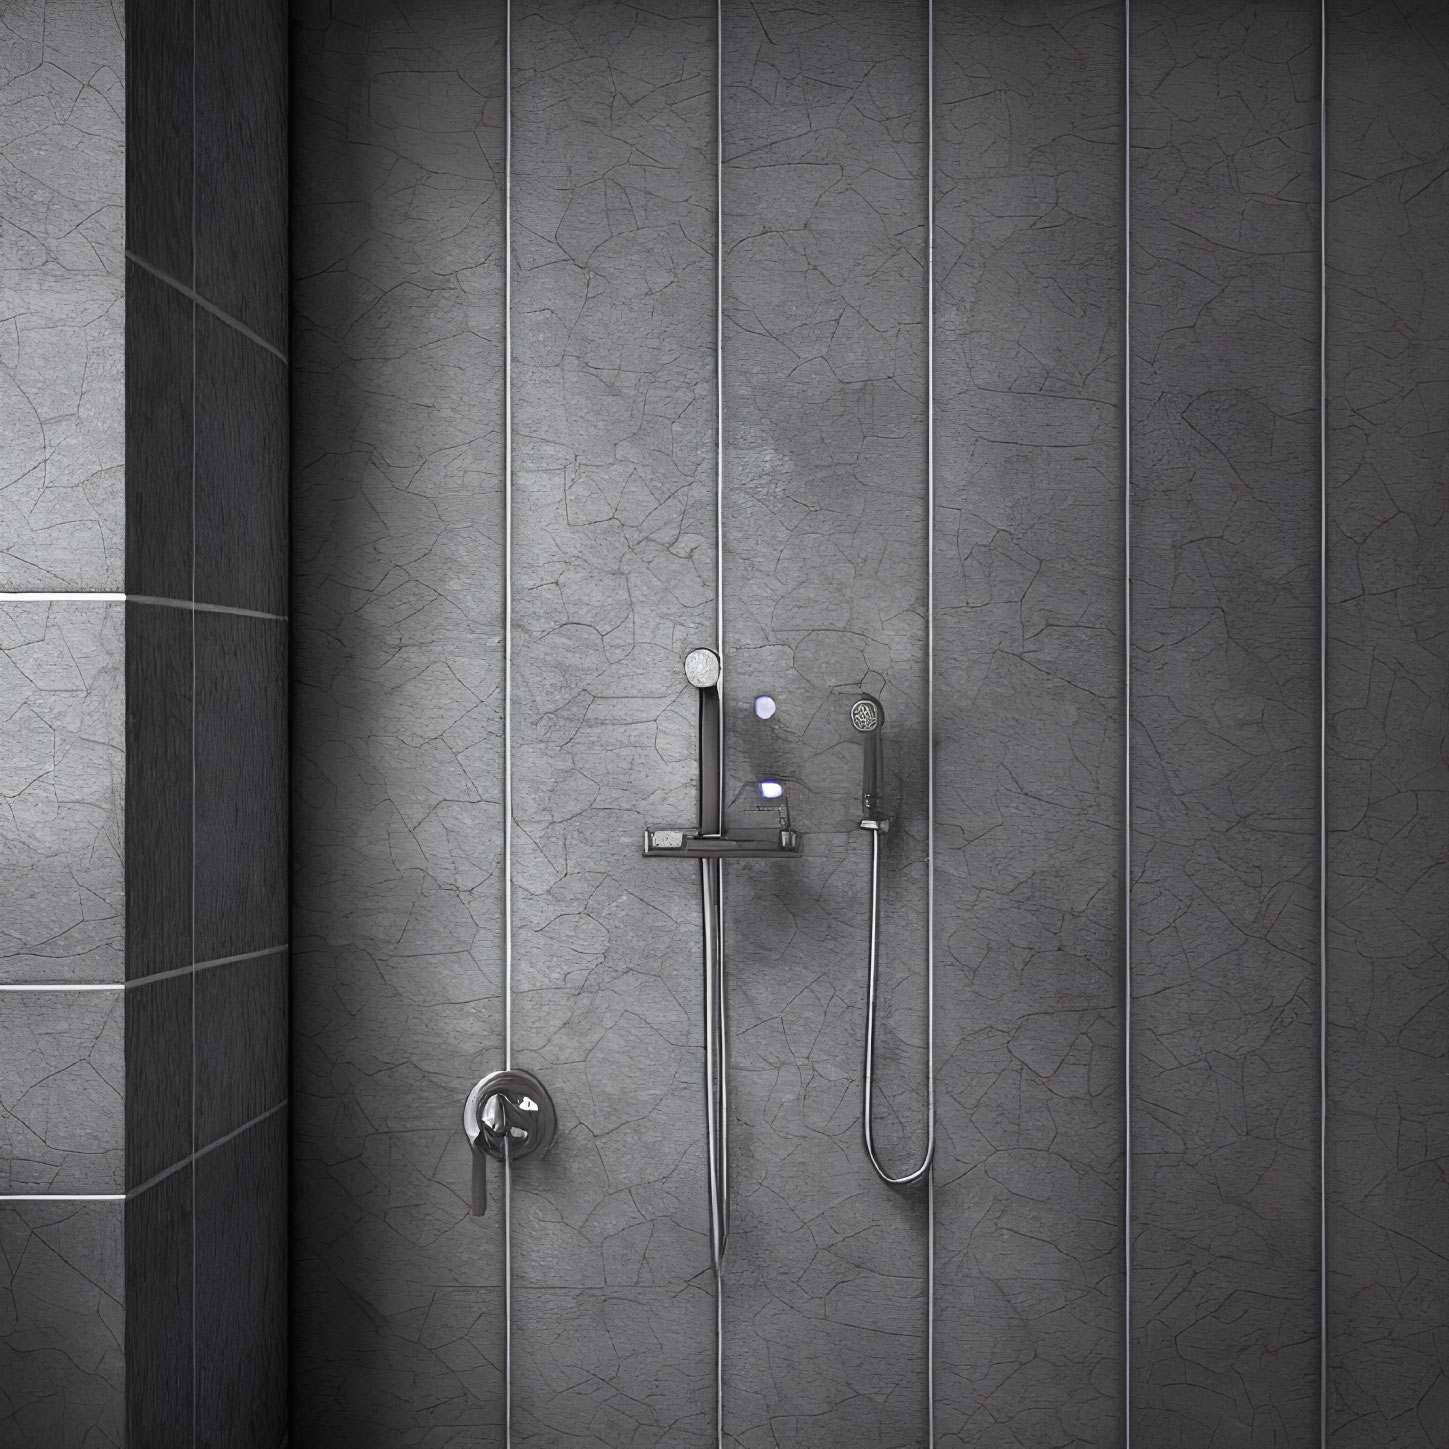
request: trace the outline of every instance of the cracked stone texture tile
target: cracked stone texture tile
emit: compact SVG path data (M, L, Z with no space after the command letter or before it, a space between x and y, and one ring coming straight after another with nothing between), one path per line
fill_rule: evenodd
M515 1295L515 1374L525 1365L536 1380L556 1386L550 1395L530 1394L520 1403L515 1389L515 1440L545 1449L604 1449L713 1443L714 1359L697 1351L699 1321L713 1317L713 1279L707 1270L689 1282L643 1286L633 1283L612 1289L522 1288Z
M940 1000L936 1190L936 1425L939 1445L988 1449L1122 1441L1123 1118L1120 1014L1122 806L1122 10L1090 3L988 4L942 7L937 22L937 963Z
M123 1110L123 1040L124 1006L121 992L0 993L0 1185L5 1193L115 1193L123 1190L124 1129Z
M742 865L727 872L726 933L732 1006L734 1214L725 1306L729 1381L725 1418L730 1435L743 1446L919 1443L925 1427L925 1205L921 1193L897 1194L876 1179L860 1143L868 944L869 838L860 828L861 745L848 720L853 693L863 687L882 699L890 833L884 841L876 1144L897 1173L917 1163L925 1145L924 779L923 775L925 547L924 14L920 7L815 1L798 6L730 7L725 26L726 679L731 685L732 793L767 771L784 778L805 851L798 863ZM747 701L769 692L779 706L770 722L755 722Z
M514 6L515 324L515 1052L546 1080L559 1111L559 1136L549 1156L516 1175L515 1282L560 1319L646 1318L653 1303L674 1305L664 1361L640 1363L609 1333L568 1330L568 1342L516 1363L515 1404L525 1443L700 1444L711 1442L698 1391L713 1360L713 1314L707 1295L684 1291L707 1268L697 872L640 857L640 828L694 817L694 700L680 669L687 648L713 637L713 8L696 0L643 5L550 0Z
M0 1204L0 1443L11 1449L104 1449L123 1444L124 1315L123 1306L123 1203L71 1203Z
M5 878L4 909L0 916L0 981L119 981L123 975L124 605L77 602L19 603L0 603L0 868Z
M1318 17L1311 7L1146 0L1133 7L1133 509L1132 513L1133 1031L1133 1426L1139 1439L1169 1449L1236 1443L1287 1446L1314 1442L1317 1430L1317 1010L1316 839L1318 567L1317 351Z
M1328 1193L1330 1428L1332 1449L1424 1449L1449 1442L1449 1222L1445 959L1449 930L1449 769L1445 755L1449 531L1445 506L1449 459L1445 422L1449 363L1449 193L1443 166L1449 143L1449 16L1442 7L1342 2L1332 7L1329 59L1329 541L1328 744L1329 1088Z
M475 1445L501 1422L500 1218L469 1217L469 1160L459 1125L465 1093L500 1061L502 461L502 9L441 0L399 9L380 0L319 3L295 7L293 140L294 458L293 1054L294 1348L296 1435L310 1445Z
M123 571L124 127L124 51L121 9L109 0L23 0L5 7L0 34L0 418L0 591L120 590Z

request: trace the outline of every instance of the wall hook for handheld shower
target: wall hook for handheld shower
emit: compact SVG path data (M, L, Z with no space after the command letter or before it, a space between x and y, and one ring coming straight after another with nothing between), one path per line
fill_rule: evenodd
M882 736L885 713L878 699L862 692L851 705L850 718L853 728L864 737L861 828L871 832L871 868L867 1019L865 1037L862 1118L864 1145L870 1163L883 1182L894 1187L910 1186L924 1179L930 1170L935 1147L935 1088L933 1051L928 1052L927 1143L921 1163L910 1172L895 1177L884 1168L876 1153L873 1127L874 1069L878 992L881 884L880 879L881 836L889 829L889 818L881 813L883 790L883 759ZM927 957L928 994L933 990L933 968Z
M556 1113L549 1093L537 1077L525 1069L511 1068L492 1072L476 1082L464 1106L463 1123L472 1154L471 1214L482 1217L487 1209L486 1162L490 1156L496 1161L514 1163L530 1156L546 1154L556 1135Z

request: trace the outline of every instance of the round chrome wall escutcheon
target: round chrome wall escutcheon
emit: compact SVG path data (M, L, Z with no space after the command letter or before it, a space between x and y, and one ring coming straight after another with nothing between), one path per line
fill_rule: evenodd
M481 1216L486 1210L486 1158L516 1163L531 1156L545 1154L556 1136L557 1114L548 1091L534 1074L522 1068L507 1068L490 1073L476 1083L465 1102L463 1124L473 1157L472 1192L472 1215Z

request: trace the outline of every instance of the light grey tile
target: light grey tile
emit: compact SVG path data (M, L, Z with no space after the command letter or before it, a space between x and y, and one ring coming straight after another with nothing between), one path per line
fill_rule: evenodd
M0 993L0 1181L9 1193L114 1193L122 1190L124 1165L123 1060L124 1003L120 991Z
M117 1202L0 1204L0 1442L12 1449L118 1449L123 1442L124 1394L123 1205Z
M1133 583L1134 1131L1133 1426L1136 1436L1194 1446L1230 1438L1311 1442L1317 1430L1316 990L1317 546L1316 368L1317 14L1285 7L1177 6L1151 1L1133 8Z
M1449 1198L1441 1165L1449 1151L1444 1082L1449 1026L1443 989L1449 925L1449 769L1444 758L1449 537L1443 500L1447 450L1442 418L1449 345L1449 195L1442 168L1449 141L1449 17L1436 7L1408 15L1397 6L1334 6L1329 53L1329 471L1328 755L1329 1073L1328 1166L1330 1431L1333 1449L1363 1449L1384 1444L1425 1449L1449 1436L1443 1304L1449 1300Z
M0 979L14 982L119 980L123 970L124 931L122 846L124 782L123 605L64 603L0 603L0 866L5 876L4 911L0 915Z
M124 50L121 12L106 0L28 0L5 11L5 57L0 63L0 282L6 320L0 339L0 481L0 590L120 590L123 567L123 332Z
M994 4L942 7L937 36L937 846L938 1073L936 1423L941 1445L1104 1444L1121 1441L1123 1117L1120 1031L1122 659L1122 10L1077 3L1055 7L1051 26L1021 27L1014 12Z

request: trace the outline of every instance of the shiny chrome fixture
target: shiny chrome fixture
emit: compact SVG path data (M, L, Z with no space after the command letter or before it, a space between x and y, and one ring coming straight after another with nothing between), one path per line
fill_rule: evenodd
M890 824L889 818L881 813L883 786L883 761L882 738L884 711L878 699L863 692L850 707L851 726L863 737L862 818L859 827L871 833L871 863L867 1017L864 1054L863 1108L862 1113L864 1146L871 1165L883 1182L894 1187L909 1186L925 1179L929 1173L935 1146L935 1087L933 1059L928 1064L927 1115L927 1143L921 1163L910 1172L897 1176L888 1173L876 1153L873 1128L874 1064L878 995L880 916L880 843ZM927 957L928 994L933 991L933 962Z
M475 1084L464 1105L463 1126L472 1154L471 1212L473 1216L483 1216L487 1208L487 1158L503 1163L506 1173L515 1162L548 1152L556 1133L556 1112L548 1091L534 1074L521 1068L506 1068L489 1073Z

